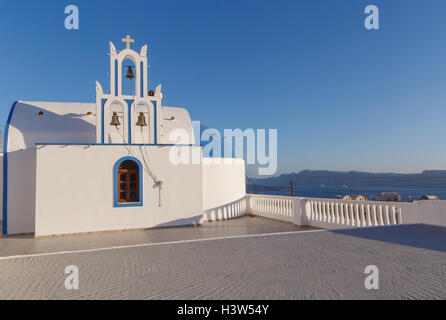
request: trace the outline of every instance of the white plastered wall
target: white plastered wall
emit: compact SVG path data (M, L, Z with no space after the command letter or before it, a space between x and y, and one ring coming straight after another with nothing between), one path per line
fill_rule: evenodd
M204 158L203 158L203 209L204 211L217 208L239 200L244 198L246 194L245 179L245 160L239 159Z
M129 154L125 146L120 146L47 146L37 151L36 224L35 236L113 230L147 228L198 223L202 215L202 173L201 164L175 165L168 162L170 147L151 146L147 148L146 160L154 174L163 182L161 193L161 206L159 206L159 190L152 188L154 182L148 174L143 173L143 207L113 207L113 167L117 160ZM133 146L130 153L141 162L145 163L138 146Z

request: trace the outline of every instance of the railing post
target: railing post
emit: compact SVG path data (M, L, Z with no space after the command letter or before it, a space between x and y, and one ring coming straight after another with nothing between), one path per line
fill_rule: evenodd
M345 203L344 207L345 207L346 223L346 225L350 225L350 215L351 211L349 203Z
M245 204L246 208L245 210L245 214L252 214L251 203L250 204L251 198L251 196L249 195L245 195Z
M398 224L402 224L403 223L402 216L402 210L400 207L398 210Z
M331 206L331 202L327 202L326 207L327 205L327 222L331 223L332 222L331 219L331 210L332 212L331 208L332 210Z
M336 221L337 224L341 223L340 222L339 208L339 204L337 201L335 204Z
M367 219L367 226L371 226L372 225L371 218L371 210L370 210L371 208L370 204L367 204L366 209L367 207L366 211Z
M387 204L385 207L385 223L386 225L390 225L391 223L390 224L389 213L389 207Z
M380 226L384 225L383 210L383 206L381 205L379 205L379 214L378 212L379 224Z
M360 209L361 218L362 222L362 226L367 226L366 217L365 207L364 204L361 204Z
M295 224L298 225L307 225L307 219L306 204L311 200L309 200L302 198L296 197L292 199L293 205L292 203ZM311 203L309 203L310 207L310 211L312 210L311 205Z
M397 224L396 213L396 208L397 207L393 206L391 208L391 223L393 224Z
M322 203L322 212L324 219L320 221L322 221L326 222L327 220L327 210L328 212L327 203L324 201L320 202Z

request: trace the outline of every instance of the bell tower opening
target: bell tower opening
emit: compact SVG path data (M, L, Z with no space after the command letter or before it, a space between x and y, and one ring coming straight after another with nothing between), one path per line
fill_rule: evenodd
M151 135L152 126L151 125L152 116L150 110L154 108L149 108L149 105L146 103L141 103L141 102L133 106L132 111L132 119L134 119L132 123L132 141L135 143L148 144L153 142Z
M117 102L113 102L107 109L105 113L106 115L106 121L107 129L105 143L126 143L125 134L124 128L126 128L124 107L121 103Z
M121 80L122 78L122 95L135 96L136 94L136 71L137 73L136 67L134 63L131 59L125 59L122 63L121 73L122 75Z

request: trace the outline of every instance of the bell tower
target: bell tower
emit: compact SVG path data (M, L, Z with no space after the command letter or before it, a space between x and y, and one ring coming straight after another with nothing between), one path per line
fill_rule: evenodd
M162 94L160 85L154 90L148 90L148 83L147 44L142 47L139 54L131 48L131 44L135 42L128 34L122 41L126 45L125 49L118 52L112 42L109 43L110 69L110 90L108 94L105 94L100 83L96 81L97 139L97 143L104 144L158 144L159 139L157 134L161 131L159 127L160 119ZM133 94L123 94L123 81L129 81L125 78L131 79L134 89ZM135 68L123 65L124 60L129 60L133 62ZM122 77L122 71L124 67L127 71L127 77Z

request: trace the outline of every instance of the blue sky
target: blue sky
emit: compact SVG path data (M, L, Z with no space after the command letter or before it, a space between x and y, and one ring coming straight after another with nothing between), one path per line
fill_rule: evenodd
M0 1L0 20L2 67L0 75L0 120L4 124L11 104L16 100L66 101L94 102L96 79L108 90L108 41L113 41L118 49L122 48L121 38L130 33L136 41L132 48L138 49L146 42L149 46L150 82L152 89L160 82L163 86L164 105L186 107L193 119L213 128L278 128L278 174L306 169L355 170L378 172L418 172L424 169L446 169L446 150L444 140L446 128L446 29L444 24L445 0L420 1L416 0L372 1L355 0L225 1L135 1L91 1ZM380 30L365 30L364 25L364 8L371 3L380 8ZM80 12L80 30L64 29L65 5L76 4Z

